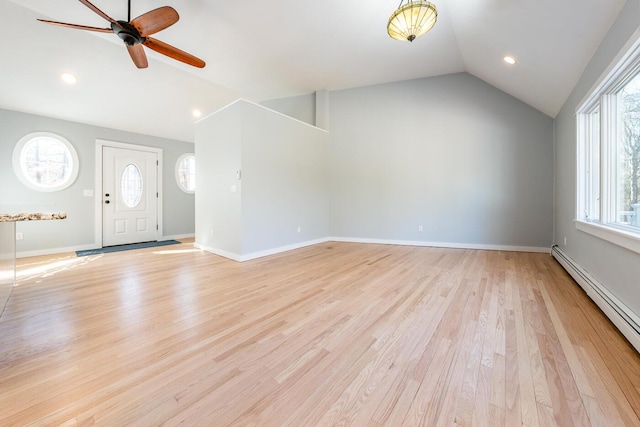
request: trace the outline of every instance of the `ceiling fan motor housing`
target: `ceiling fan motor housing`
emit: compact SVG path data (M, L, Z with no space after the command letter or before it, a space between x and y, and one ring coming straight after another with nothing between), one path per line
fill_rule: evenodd
M129 23L125 21L117 21L111 23L111 27L114 32L117 36L123 40L126 45L131 46L141 43L146 39L140 35L138 31L134 26Z

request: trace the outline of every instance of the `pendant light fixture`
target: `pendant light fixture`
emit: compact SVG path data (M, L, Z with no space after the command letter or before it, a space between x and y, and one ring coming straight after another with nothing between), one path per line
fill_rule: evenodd
M403 41L407 40L411 42L420 36L428 32L434 25L437 19L437 9L435 5L428 1L421 0L417 1L408 0L403 6L404 0L401 0L399 7L390 17L387 25L388 33L392 38Z

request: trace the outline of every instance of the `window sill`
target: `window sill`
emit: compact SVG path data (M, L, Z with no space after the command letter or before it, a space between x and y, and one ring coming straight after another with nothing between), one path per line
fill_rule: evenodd
M597 223L587 222L580 220L575 220L576 226L577 229L632 251L640 254L640 234Z

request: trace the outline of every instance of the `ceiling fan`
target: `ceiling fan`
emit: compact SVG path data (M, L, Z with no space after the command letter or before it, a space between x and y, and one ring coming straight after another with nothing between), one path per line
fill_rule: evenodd
M179 20L179 16L175 9L169 6L164 6L150 11L131 20L131 0L128 1L128 21L117 21L110 17L87 0L78 0L83 4L110 23L110 28L101 28L40 19L38 21L65 27L98 32L115 33L125 44L132 60L138 68L145 68L149 65L142 45L150 49L184 63L200 68L206 67L204 61L190 54L150 36L174 24Z

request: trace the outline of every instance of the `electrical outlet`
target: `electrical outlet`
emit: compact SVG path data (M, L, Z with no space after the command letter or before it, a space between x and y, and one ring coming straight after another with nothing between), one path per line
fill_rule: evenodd
M24 238L23 233L18 232L17 234L16 232L16 240L23 240Z
M297 228L297 232L300 233L301 233L301 226L298 226Z
M564 246L568 245L567 244L567 239L565 235L564 240Z
M421 225L418 226L418 231L421 232L423 232L423 226Z

